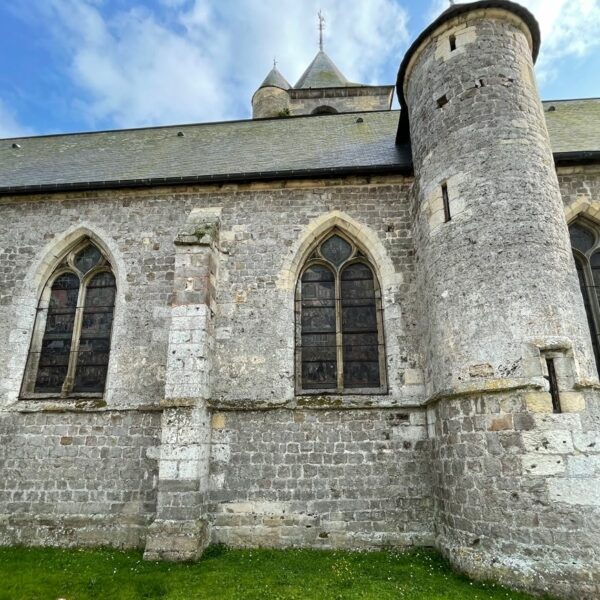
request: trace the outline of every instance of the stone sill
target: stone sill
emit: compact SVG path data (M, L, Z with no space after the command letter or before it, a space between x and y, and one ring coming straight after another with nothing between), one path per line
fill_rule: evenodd
M220 399L206 400L208 408L221 412L281 410L348 410L381 409L423 409L425 404L419 399L413 398L393 397L389 394L383 393L376 393L372 394L306 394L296 395L293 399L279 402L257 399L238 399L234 400Z
M0 411L4 411L25 413L46 412L60 413L73 412L93 412L134 411L149 412L162 410L160 406L151 404L132 406L109 406L102 395L98 395L93 397L87 396L67 397L51 397L47 396L41 397L33 397L25 396L21 397L15 402L4 407L0 407Z

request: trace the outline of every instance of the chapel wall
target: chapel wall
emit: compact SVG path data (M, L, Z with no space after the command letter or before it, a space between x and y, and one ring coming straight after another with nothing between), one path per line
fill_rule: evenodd
M0 546L9 545L57 546L64 547L91 546L142 547L147 527L154 517L156 505L157 453L160 440L160 414L156 412L116 411L87 413L59 412L19 413L0 411Z
M229 403L277 403L294 401L295 393L294 368L294 279L288 268L298 268L296 252L299 239L328 214L342 215L330 223L351 223L363 244L373 239L386 264L374 264L382 280L384 300L387 365L390 394L385 402L414 404L422 394L421 368L413 314L412 247L408 197L412 180L400 178L350 184L300 182L298 186L270 185L248 187L238 186L180 191L122 191L7 199L2 200L2 236L0 284L0 407L14 403L19 395L21 372L16 362L25 360L41 282L30 283L37 275L33 268L67 232L82 230L95 232L117 258L117 298L109 372L104 400L110 408L156 405L163 396L175 262L174 240L192 208L216 210L220 215L219 271L215 287L215 360L212 400ZM37 269L48 277L50 272Z
M213 542L236 546L304 546L324 548L376 548L433 544L433 504L425 412L421 410L320 410L300 409L257 412L217 412L213 414L210 486L208 510Z
M566 167L558 167L557 172L558 179L565 210L566 218L569 223L579 215L583 215L593 220L600 221L600 167L596 165L577 165Z
M0 518L0 543L143 546L159 498L165 519L204 513L213 525L213 539L243 546L254 535L266 544L336 546L431 542L431 494L426 469L422 371L416 341L409 204L410 178L382 178L45 195L2 199L2 239L0 281L0 419L2 423ZM310 241L334 225L343 228L371 253L382 288L389 393L380 395L296 396L294 372L294 296L297 273ZM51 272L53 257L79 235L93 234L105 247L117 279L117 298L106 393L98 399L18 400L18 396L40 289ZM192 408L180 407L180 397L165 405L168 353L177 337L171 329L172 304L209 302L212 367L202 400L212 422L208 487L199 492L199 461L204 460L206 441L183 423ZM217 264L209 277L202 275L207 254L184 254L211 289L208 295L192 281L190 290L173 294L175 280L184 276L174 242L191 212L218 220L218 240L209 252Z

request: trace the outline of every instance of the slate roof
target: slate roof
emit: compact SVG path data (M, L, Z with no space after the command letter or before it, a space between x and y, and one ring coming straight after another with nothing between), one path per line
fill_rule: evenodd
M554 153L592 151L600 151L600 98L590 99L553 101L544 102L545 115Z
M127 182L139 184L149 179L157 183L176 183L186 181L219 181L281 176L293 176L310 172L325 174L342 168L350 171L355 168L376 169L386 166L411 169L410 149L397 147L394 142L399 113L395 111L265 119L50 136L34 137L0 141L0 192L18 191L19 187L41 186L45 189L72 187L107 187L122 186Z
M275 67L273 67L259 87L259 89L270 86L277 87L286 90L290 89L291 85L287 81L280 71Z
M349 174L354 173L400 172L409 173L413 170L409 145L395 146L399 110L225 122L88 133L18 138L0 141L0 194L67 189L87 189L185 183ZM600 99L545 102L545 113L554 154L592 152L600 153Z
M343 74L339 70L328 55L321 49L293 88L297 89L318 88L341 87L357 86L361 84L350 83Z

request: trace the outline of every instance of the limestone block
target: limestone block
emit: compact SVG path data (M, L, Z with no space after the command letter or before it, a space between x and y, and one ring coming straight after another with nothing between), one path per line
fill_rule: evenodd
M570 391L560 392L560 393L560 404L562 412L568 413L584 411L586 407L585 396L579 392Z
M575 449L580 452L591 453L600 453L600 432L573 432L573 441Z
M424 375L422 369L406 369L404 372L404 381L405 385L422 385L424 381Z
M524 395L529 412L542 413L553 413L552 398L549 392L530 392Z
M600 478L573 479L563 478L552 479L548 482L549 494L551 500L569 504L585 506L600 506Z
M206 521L201 520L189 522L184 522L161 520L155 520L149 528L144 556L144 560L163 560L176 562L183 561L193 561L199 559L210 540L208 525Z
M225 428L226 421L226 417L225 413L216 413L212 415L211 424L212 428L219 430Z
M539 455L527 455L522 458L522 465L525 472L534 475L547 476L560 474L564 473L566 469L566 465L564 457L557 455Z
M564 454L574 452L573 441L571 432L567 430L545 431L534 430L521 433L522 437L523 445L526 451L544 454Z
M600 455L581 455L571 456L567 458L567 462L568 472L571 477L584 478L589 478L600 477Z

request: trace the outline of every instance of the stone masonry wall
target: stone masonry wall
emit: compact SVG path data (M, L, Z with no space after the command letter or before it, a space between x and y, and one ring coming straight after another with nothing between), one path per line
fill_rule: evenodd
M429 410L429 425L433 451L434 491L436 506L436 529L438 544L457 566L478 577L500 579L510 585L547 592L562 598L593 599L600 595L600 550L597 543L600 533L600 412L598 399L589 393L586 412L553 414L549 406L538 403L538 392L516 392L503 394L482 394L463 399L441 401Z
M102 411L91 413L32 413L0 412L0 545L25 544L30 545L85 546L111 545L121 547L139 547L143 545L148 525L154 517L156 504L157 452L160 439L160 412Z
M571 223L579 214L596 221L600 221L600 167L596 165L583 165L571 167L558 167L557 174L567 219Z
M412 545L428 545L432 543L432 499L424 411L372 410L310 410L298 409L255 412L217 412L212 417L213 437L210 480L209 506L214 541L234 546L300 546L366 548Z
M203 457L205 442L189 431L162 432L165 445L160 448L160 416L174 394L166 389L170 333L177 267L174 242L194 209L218 215L219 239L213 250L218 254L208 345L215 357L208 410L228 418L227 428L213 428L212 474L209 489L216 538L244 544L248 529L236 530L227 508L238 506L238 520L243 503L280 503L294 515L319 509L318 500L330 505L310 534L301 518L293 535L287 523L280 530L280 546L294 540L312 544L349 545L354 538L365 545L387 545L394 540L417 544L431 538L431 513L421 446L425 428L409 408L423 401L420 358L416 346L409 205L410 179L392 177L152 190L62 194L0 199L2 215L0 253L0 414L3 430L0 497L1 543L94 544L143 545L148 522L155 516L157 494L163 493L163 519L203 512L188 504L191 498L201 500L202 465L193 466L194 456ZM353 235L377 260L374 266L381 278L389 394L373 396L347 396L322 399L295 396L294 363L294 270L316 232L337 225ZM117 279L117 297L106 392L101 400L61 399L26 401L17 398L40 290L53 268L53 257L80 235L91 235L107 252ZM194 473L193 479L157 486L157 460L166 468L177 464L178 476ZM177 381L172 368L170 389L178 397L203 382ZM374 488L364 501L351 489L364 475ZM410 416L395 428L390 420L396 412ZM301 468L297 497L286 499ZM257 540L272 541L273 535L257 528ZM333 411L311 410L311 402L331 407ZM194 447L174 447L187 436ZM317 480L309 475L311 465L322 472ZM303 430L291 416L307 418ZM288 407L257 413L256 408ZM186 409L172 408L173 418ZM311 463L318 453L323 463Z
M323 106L334 108L338 112L355 112L385 110L389 110L391 102L389 89L379 88L367 92L353 88L341 89L337 88L327 89L316 90L294 90L290 91L289 109L292 116L301 115L309 115L316 109Z
M413 257L408 195L412 183L408 178L376 178L238 186L91 193L0 199L2 213L0 262L0 407L13 404L18 397L22 376L21 364L26 358L37 302L37 291L30 284L31 278L47 279L49 269L34 269L67 232L93 231L111 252L117 277L117 295L110 362L105 400L110 408L157 405L163 397L175 263L174 239L193 208L220 208L219 276L216 285L214 401L237 405L285 403L294 400L294 289L286 268L296 256L299 240L311 236L312 224L334 213L346 218L366 240L376 240L375 253L385 258L390 266L383 282L385 317L395 320L384 323L390 395L380 400L400 404L408 400L404 386L419 377L412 370L421 368L416 342L414 310Z
M431 468L435 474L436 543L454 565L476 577L501 579L512 585L580 600L599 597L598 463L595 449L598 442L598 383L586 317L576 273L544 115L533 71L531 33L511 6L480 4L469 5L432 31L411 56L403 86L408 106L415 173L415 262L427 390L431 400L428 418L433 449ZM555 381L556 415L553 411L549 380Z

